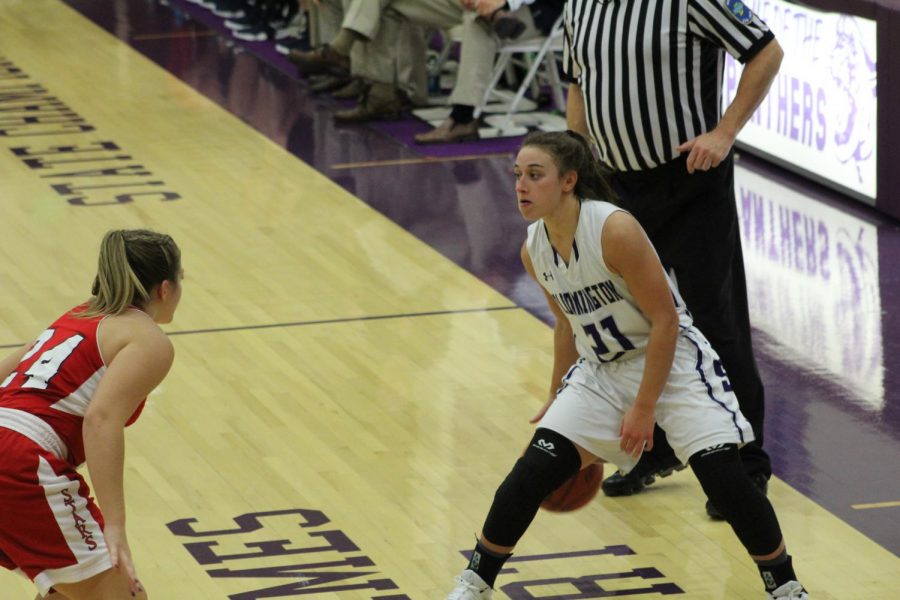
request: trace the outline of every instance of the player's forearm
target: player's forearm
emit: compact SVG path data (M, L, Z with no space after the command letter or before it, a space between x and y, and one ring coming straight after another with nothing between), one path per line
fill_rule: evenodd
M123 528L125 524L125 512L123 472L124 468L124 430L120 425L104 419L86 418L83 427L84 444L86 461L97 500L103 513L106 524Z
M667 382L673 362L679 331L677 315L675 319L665 318L656 320L652 323L648 338L643 376L635 400L635 406L652 411Z
M553 373L551 379L548 398L554 398L558 389L561 385L562 379L571 367L579 358L572 333L571 327L566 323L558 323L554 330L554 362Z
M727 133L734 139L746 123L767 94L772 82L777 74L783 57L783 51L778 42L773 39L752 59L747 63L740 78L737 91L734 99L725 112L718 126L723 131Z

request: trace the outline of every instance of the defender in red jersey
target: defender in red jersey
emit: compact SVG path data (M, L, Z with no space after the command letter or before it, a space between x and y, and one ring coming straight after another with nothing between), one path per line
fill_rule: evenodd
M0 361L0 547L0 566L22 571L35 583L41 596L77 600L147 598L136 575L126 536L123 480L124 428L138 418L147 396L165 377L174 359L173 346L158 324L171 322L181 296L182 272L179 248L169 236L145 230L110 231L103 239L91 300L65 313L29 344ZM77 467L86 462L95 488L96 503Z

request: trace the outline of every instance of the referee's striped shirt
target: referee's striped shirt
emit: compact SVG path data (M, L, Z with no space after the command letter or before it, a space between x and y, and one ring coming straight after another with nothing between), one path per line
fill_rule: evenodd
M741 62L749 60L774 37L768 27L739 0L568 0L564 13L565 31L564 69L569 78L581 87L588 128L599 149L601 160L615 170L630 171L652 168L678 157L677 146L715 127L721 116L725 50Z

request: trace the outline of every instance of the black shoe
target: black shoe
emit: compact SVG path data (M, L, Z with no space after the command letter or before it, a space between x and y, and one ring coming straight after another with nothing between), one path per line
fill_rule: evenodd
M296 0L289 0L283 4L279 11L275 11L270 16L270 25L276 30L278 30L289 26L299 12L299 2Z
M373 84L362 97L358 105L351 109L338 111L333 115L336 123L348 124L375 121L396 120L401 118L405 112L412 109L412 104L407 95L399 90L394 89L388 84Z
M350 58L335 51L328 44L313 50L304 52L296 49L289 51L288 58L297 68L299 74L306 76L320 74L327 74L339 76L349 76L350 70Z
M263 22L241 29L232 30L232 34L235 38L246 41L263 41L271 39L274 35L274 29L269 25Z
M224 25L231 30L239 30L258 25L265 22L265 20L260 13L258 11L246 13L244 16L225 20Z
M757 473L750 475L750 477L756 487L765 494L767 494L768 486L768 477L762 473ZM713 505L711 501L707 499L705 506L706 513L712 520L719 521L725 520L724 518L718 510Z
M289 37L280 39L276 43L276 51L280 54L287 56L294 49L302 51L306 51L310 50L309 39L305 36L300 37Z
M348 84L352 79L348 76L318 75L310 76L309 85L310 91L315 94L320 94L336 90Z
M241 18L246 15L245 6L246 4L244 0L214 0L211 6L204 5L211 9L214 15L228 19Z
M666 477L677 471L683 470L685 466L673 455L658 461L654 458L643 458L627 475L621 475L618 471L604 480L601 487L605 495L610 497L632 495L638 493L645 487L653 483L657 477Z

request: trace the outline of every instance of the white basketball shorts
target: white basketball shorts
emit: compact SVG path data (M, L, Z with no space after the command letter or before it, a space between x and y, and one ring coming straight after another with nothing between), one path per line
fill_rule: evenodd
M718 356L703 335L694 327L682 331L678 338L674 360L668 381L656 405L656 419L680 461L685 464L692 455L701 450L720 444L732 443L740 446L754 439L752 428L740 411L737 401ZM620 450L620 427L625 412L632 406L643 375L645 357L641 355L627 360L601 364L581 358L564 377L562 386L539 426L559 433L603 460L616 465L623 474L629 472L639 460Z

